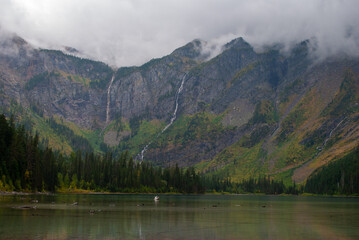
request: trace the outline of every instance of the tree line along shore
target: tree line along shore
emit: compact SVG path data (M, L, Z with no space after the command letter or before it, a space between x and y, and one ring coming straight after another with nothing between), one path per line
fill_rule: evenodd
M136 162L127 151L121 153L115 156L110 152L103 154L96 154L92 152L74 152L67 156L53 150L47 146L41 146L38 134L33 134L22 125L16 125L12 117L8 119L1 113L0 118L0 194L41 192L80 193L108 192L113 193L174 193L193 194L216 193L249 193L272 194L300 194L304 193L321 194L355 195L359 193L359 148L343 158L329 164L319 169L308 178L305 184L298 185L294 182L288 186L281 181L274 180L269 176L245 179L240 182L233 182L230 178L212 173L203 174L197 173L193 167L183 168L176 166L166 168L154 166L148 162Z

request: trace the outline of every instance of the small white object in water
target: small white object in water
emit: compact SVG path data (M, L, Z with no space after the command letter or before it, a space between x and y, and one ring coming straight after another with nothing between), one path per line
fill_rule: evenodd
M159 201L159 196L155 196L154 199L154 201Z

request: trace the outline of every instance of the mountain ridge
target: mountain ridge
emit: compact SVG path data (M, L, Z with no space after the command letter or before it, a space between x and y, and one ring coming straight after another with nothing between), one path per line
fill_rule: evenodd
M76 149L74 143L56 133L45 120L50 118L87 140L93 149L100 152L110 149L117 151L129 150L132 155L137 155L148 145L144 159L159 165L195 166L197 171L229 176L235 181L252 176L268 175L278 178L302 182L317 168L353 150L358 144L359 131L356 126L358 113L358 88L359 58L332 58L317 62L310 55L309 41L300 42L289 52L283 55L277 46L258 53L242 38L237 38L224 45L221 53L211 59L209 51L204 51L205 42L197 39L161 58L154 59L140 66L124 67L114 70L103 63L71 56L58 51L33 49L18 37L3 46L18 48L14 55L0 54L0 104L3 112L10 114L17 112L18 118L37 131L43 131L51 146L67 153ZM182 90L178 99L177 119L166 131L160 133L169 122L176 106L176 94L186 73ZM61 140L67 150L61 150ZM345 118L339 116L344 110Z

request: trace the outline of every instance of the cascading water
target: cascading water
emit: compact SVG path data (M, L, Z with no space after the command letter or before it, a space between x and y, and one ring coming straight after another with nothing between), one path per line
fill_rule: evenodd
M161 130L161 132L156 135L155 139L157 138L171 126L174 122L176 120L178 108L178 103L180 94L183 90L183 88L187 74L185 74L182 79L181 84L179 88L176 93L175 98L175 108L169 123ZM146 152L150 144L152 144L153 140L152 140L144 147L140 154L141 161L143 161L145 152Z
M168 129L173 123L176 119L177 112L178 108L178 104L179 96L183 89L183 86L187 75L186 73L182 79L181 85L180 86L176 94L175 99L175 109L171 119L169 123L161 132L162 133Z
M110 90L115 77L115 74L114 74L111 79L109 86L107 90L107 100L106 115L106 124L108 124L110 119Z
M328 141L331 137L333 133L342 123L346 118L346 117L340 121L330 132L328 137L324 140L323 145L320 147L318 147L319 152L320 151L324 148Z
M146 152L149 146L152 142L152 141L148 143L143 149L140 154L141 159L141 163L143 161L145 152Z

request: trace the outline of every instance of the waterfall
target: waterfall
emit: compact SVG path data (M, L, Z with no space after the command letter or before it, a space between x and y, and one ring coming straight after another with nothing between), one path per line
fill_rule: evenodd
M109 86L107 90L107 100L106 115L106 124L108 124L110 119L110 90L115 77L115 74L113 74L113 75L110 82Z
M161 134L167 130L174 122L176 120L178 108L179 102L178 104L180 94L183 90L183 88L187 74L187 72L183 77L179 88L176 93L175 98L175 108L169 123L161 130L161 132L156 135L154 139L158 138ZM146 152L150 144L152 144L153 140L152 140L144 147L140 154L141 162L143 161L145 152Z
M165 132L173 123L176 119L178 107L178 104L179 96L183 89L183 87L187 74L185 74L182 79L181 84L176 94L175 99L175 109L171 119L170 120L169 124L161 131L161 133Z
M333 133L341 124L346 118L346 117L340 121L330 132L329 135L324 141L322 146L317 149L320 151L324 148L328 141L331 137Z
M141 163L143 161L145 152L146 152L149 146L152 142L152 141L148 143L142 150L140 154L141 159ZM157 138L159 135L159 134L155 137Z

